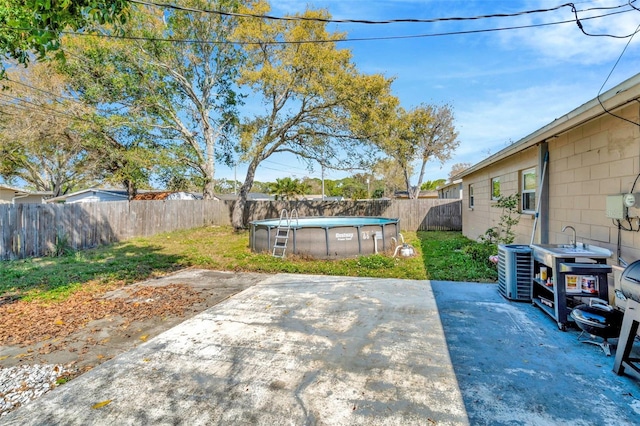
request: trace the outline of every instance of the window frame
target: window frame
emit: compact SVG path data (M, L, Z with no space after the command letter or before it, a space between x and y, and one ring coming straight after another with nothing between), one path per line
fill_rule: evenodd
M492 201L496 201L500 199L501 193L500 177L498 175L497 177L491 178L491 191L490 195ZM495 192L496 188L496 183L497 185L497 196Z
M537 173L536 167L533 167L522 170L520 174L521 178L520 188L521 190L521 194L520 207L521 213L530 214L535 214L536 204L536 199L538 190ZM527 178L524 176L534 174L534 189L526 189L525 186ZM529 208L525 208L525 200L530 200L529 194L533 194L533 199L531 202L532 205L526 206Z
M468 198L469 208L472 209L474 208L474 184L469 184L468 187Z

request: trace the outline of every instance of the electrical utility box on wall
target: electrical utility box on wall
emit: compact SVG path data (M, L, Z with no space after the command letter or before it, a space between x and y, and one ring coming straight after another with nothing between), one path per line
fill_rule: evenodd
M614 195L608 195L606 199L606 217L614 219L624 219L627 215L626 207L624 201L624 194L618 194Z

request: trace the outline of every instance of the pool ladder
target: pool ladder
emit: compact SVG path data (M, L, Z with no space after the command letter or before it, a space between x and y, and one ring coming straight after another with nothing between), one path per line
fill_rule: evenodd
M290 213L285 209L283 209L280 214L280 218L276 232L272 255L274 257L284 258L287 246L289 235L291 228L291 223L294 219L297 226L298 222L298 214L296 209L293 209Z

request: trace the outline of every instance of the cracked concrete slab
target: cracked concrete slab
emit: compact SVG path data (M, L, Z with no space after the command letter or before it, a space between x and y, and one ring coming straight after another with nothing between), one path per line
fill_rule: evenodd
M640 424L639 381L612 373L613 357L606 357L598 347L577 342L577 331L559 332L554 322L530 304L509 302L497 295L496 285L280 274L266 279L126 353L111 360L0 420L8 424L99 424L128 424L383 425L467 425Z

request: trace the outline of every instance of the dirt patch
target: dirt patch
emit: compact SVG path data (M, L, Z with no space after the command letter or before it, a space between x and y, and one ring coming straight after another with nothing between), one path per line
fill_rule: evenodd
M105 292L90 290L81 292L65 302L48 304L10 300L0 301L0 317L2 321L0 328L0 367L40 364L63 364L74 371L70 378L81 374L121 353L125 352L168 329L247 288L265 279L269 275L250 273L233 273L188 269L165 277L150 280Z

